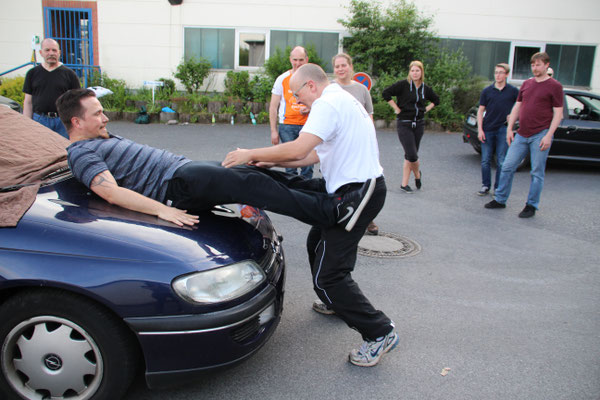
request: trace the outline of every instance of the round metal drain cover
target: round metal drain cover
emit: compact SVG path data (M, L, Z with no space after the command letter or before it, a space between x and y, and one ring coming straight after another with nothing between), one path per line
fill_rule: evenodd
M365 235L360 241L358 247L358 254L366 256L381 258L396 258L413 256L421 252L421 247L418 243L408 238L396 234L384 232L379 232L377 236Z

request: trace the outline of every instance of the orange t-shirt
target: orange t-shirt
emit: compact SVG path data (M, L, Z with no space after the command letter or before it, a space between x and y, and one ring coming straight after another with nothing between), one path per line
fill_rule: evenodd
M298 104L290 88L289 83L292 76L291 69L279 76L275 82L272 92L273 94L281 96L279 108L279 124L298 125L304 125L309 114L302 114L300 110L306 108L304 105Z

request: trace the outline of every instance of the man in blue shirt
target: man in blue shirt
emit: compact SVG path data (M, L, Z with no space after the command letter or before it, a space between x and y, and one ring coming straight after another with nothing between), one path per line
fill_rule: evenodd
M495 151L497 168L495 176L494 189L498 188L500 173L508 148L508 144L506 140L507 118L518 96L518 88L506 83L510 69L509 64L500 63L495 66L494 78L496 82L482 90L477 114L478 128L478 138L481 143L481 162L482 186L477 195L483 196L488 194L491 187L491 161Z

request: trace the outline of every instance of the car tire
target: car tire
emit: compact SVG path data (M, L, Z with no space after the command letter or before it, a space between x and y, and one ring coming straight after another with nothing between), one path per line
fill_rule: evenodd
M64 291L45 289L19 293L0 305L0 342L1 346L0 361L0 393L5 393L11 399L23 399L42 398L82 400L120 399L129 387L136 373L137 357L137 345L123 323L107 310L88 299Z

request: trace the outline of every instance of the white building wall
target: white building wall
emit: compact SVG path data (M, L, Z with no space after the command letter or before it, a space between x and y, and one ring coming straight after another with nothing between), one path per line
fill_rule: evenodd
M165 0L97 0L98 14L99 64L109 76L126 80L131 87L138 87L146 80L171 77L183 55L183 26L289 29L343 32L344 28L336 20L347 17L349 0L305 0L298 5L282 0L184 0L181 6L172 6ZM488 0L414 0L417 7L426 15L434 16L433 26L440 37L487 40L526 41L566 44L598 45L600 41L600 0L548 0L542 3L533 1L513 0L496 1ZM1 0L0 27L0 71L5 71L29 61L31 57L31 37L35 34L43 37L43 20L41 0L25 0L13 1ZM591 85L593 90L600 91L600 48L597 47ZM24 75L24 69L12 74ZM220 88L219 80L213 84ZM384 5L391 0L383 0Z

